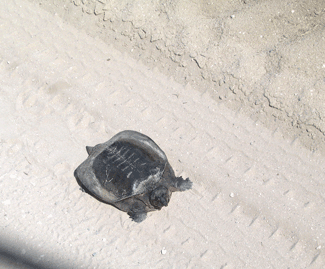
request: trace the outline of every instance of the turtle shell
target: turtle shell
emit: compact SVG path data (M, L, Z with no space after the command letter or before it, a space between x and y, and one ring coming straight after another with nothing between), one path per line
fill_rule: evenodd
M89 158L77 168L76 173L79 180L89 193L100 199L110 203L120 201L135 195L149 192L157 187L162 178L162 175L166 167L167 162L167 158L165 154L158 146L155 142L148 137L140 133L133 131L123 131L105 143L97 145L93 148L89 148Z

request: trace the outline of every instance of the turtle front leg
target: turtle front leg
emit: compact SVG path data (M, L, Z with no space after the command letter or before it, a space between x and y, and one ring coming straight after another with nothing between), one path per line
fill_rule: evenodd
M179 177L175 177L174 181L173 182L174 188L175 186L176 191L185 191L191 189L193 184L189 179L190 178L186 178L185 181L181 176Z
M145 212L128 212L128 214L132 220L138 223L139 223L146 219L147 215L147 213Z
M129 215L132 220L138 223L139 223L146 219L147 215L146 206L142 201L135 199L129 204L132 204L130 210L127 214Z

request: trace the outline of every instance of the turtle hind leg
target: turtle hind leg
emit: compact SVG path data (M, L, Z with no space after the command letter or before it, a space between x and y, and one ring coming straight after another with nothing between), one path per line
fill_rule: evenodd
M124 207L125 205L124 209L133 221L139 223L146 219L147 215L147 207L145 203L140 199L136 197L132 197L123 201Z
M177 192L178 191L185 191L191 189L193 184L192 181L189 180L189 178L187 178L184 180L181 176L179 177L175 177L173 184Z
M138 223L139 223L146 219L147 215L147 213L145 212L128 212L128 214L132 220Z

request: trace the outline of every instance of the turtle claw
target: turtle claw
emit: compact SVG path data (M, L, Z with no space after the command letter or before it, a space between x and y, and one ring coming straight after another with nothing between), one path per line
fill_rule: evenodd
M147 213L146 212L136 213L132 212L128 212L128 214L132 220L138 223L139 223L146 219L147 215Z

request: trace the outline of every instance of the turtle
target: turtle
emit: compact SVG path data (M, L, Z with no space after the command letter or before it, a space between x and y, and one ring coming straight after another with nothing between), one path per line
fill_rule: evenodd
M191 189L193 184L188 178L176 177L174 171L168 161L166 155L152 139L141 133L129 130L126 130L118 133L105 143L99 144L93 147L87 146L86 150L89 156L83 163L78 166L74 173L75 178L82 189L83 190L100 201L111 205L128 214L132 220L139 223L146 219L148 212L155 211L167 206L171 198L172 192L181 191L185 191Z

